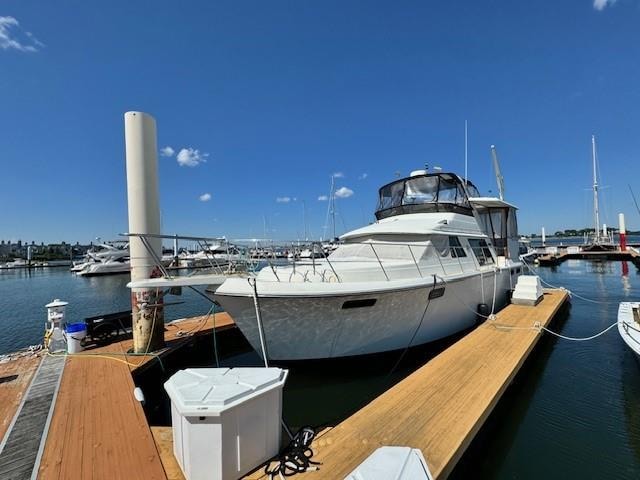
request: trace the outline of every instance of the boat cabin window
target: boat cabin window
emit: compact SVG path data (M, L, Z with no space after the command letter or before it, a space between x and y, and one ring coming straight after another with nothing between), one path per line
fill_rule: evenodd
M490 249L487 243L484 239L468 239L469 243L474 254L480 266L488 265L495 263Z
M462 246L460 241L458 237L450 236L449 239L449 244L452 258L463 258L467 256L463 246Z
M402 202L406 205L419 204L429 202L434 202L437 200L438 190L438 177L420 177L418 178L408 180L405 185L405 193Z
M454 212L469 215L473 214L461 179L455 175L448 173L438 173L436 174L428 174L411 177L396 181L381 188L379 192L379 199L376 217L380 219L402 214L428 212Z

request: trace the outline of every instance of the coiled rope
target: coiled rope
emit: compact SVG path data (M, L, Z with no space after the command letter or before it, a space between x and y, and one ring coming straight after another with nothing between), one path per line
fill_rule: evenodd
M321 463L311 460L314 454L311 445L316 434L313 428L307 426L300 429L293 437L289 444L279 455L277 461L266 464L264 472L271 479L277 478L282 478L309 471L319 470Z

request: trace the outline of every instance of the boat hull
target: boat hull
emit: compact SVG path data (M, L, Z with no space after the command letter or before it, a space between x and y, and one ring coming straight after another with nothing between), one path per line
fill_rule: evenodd
M618 317L618 331L622 339L629 348L635 355L640 362L640 324L634 317L634 310L640 308L640 303L636 302L623 302L619 304Z
M268 358L282 361L345 357L390 351L428 343L451 335L476 325L478 304L485 303L491 307L495 274L492 270L481 275L477 273L443 283L440 279L434 284L433 277L422 279L410 286L399 287L392 282L380 282L385 287L360 293L341 293L337 288L331 292L272 295L258 281L258 299L263 326ZM226 282L215 294L215 298L230 315L256 351L261 352L261 347L253 296L246 280L233 279ZM496 282L496 308L502 307L506 301L514 272L508 269L500 269Z

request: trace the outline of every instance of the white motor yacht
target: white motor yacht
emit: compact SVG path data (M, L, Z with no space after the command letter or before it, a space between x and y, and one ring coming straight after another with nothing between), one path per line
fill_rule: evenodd
M107 243L101 243L94 249L87 251L87 259L83 264L75 265L71 269L81 276L94 276L130 272L129 252L128 245L121 247L114 246Z
M254 278L229 278L216 290L215 298L232 317L252 346L260 353L261 345L256 310L260 315L267 356L275 360L301 360L353 356L401 349L430 342L456 333L475 325L480 311L486 313L503 307L523 268L519 258L516 207L499 198L481 197L473 185L450 173L431 173L421 170L380 188L375 223L342 235L340 245L325 259L313 259L287 266L267 266Z

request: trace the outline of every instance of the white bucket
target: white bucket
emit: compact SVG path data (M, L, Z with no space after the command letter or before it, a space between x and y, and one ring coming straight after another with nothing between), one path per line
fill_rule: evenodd
M84 347L82 343L87 334L87 329L86 324L82 323L75 323L67 325L66 331L67 343L67 354L73 354L78 353L84 350Z

